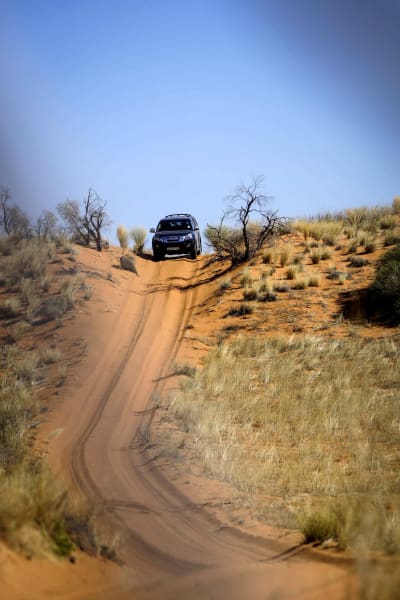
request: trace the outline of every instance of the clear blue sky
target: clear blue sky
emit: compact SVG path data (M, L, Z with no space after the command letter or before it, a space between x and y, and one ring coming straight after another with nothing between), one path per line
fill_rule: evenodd
M224 199L238 183L256 175L265 175L265 192L274 198L271 206L285 216L299 216L363 205L389 204L400 191L400 0L197 0L110 1L0 0L0 64L2 79L0 98L0 184L11 189L14 201L36 216L44 208L54 209L57 203L68 198L81 201L91 186L108 202L108 212L114 223L109 235L112 240L117 224L152 226L167 212L192 212L203 227L220 219Z

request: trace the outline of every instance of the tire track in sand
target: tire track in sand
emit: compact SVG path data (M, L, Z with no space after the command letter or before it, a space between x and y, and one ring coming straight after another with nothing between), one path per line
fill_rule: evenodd
M152 417L152 393L163 388L162 380L174 359L201 286L193 284L201 266L199 262L180 260L148 265L135 301L126 300L116 320L114 335L104 350L104 357L92 375L87 387L89 408L82 416L81 429L69 453L69 467L73 481L85 495L101 505L106 519L124 532L123 559L132 569L131 579L125 586L134 591L134 598L161 598L246 597L263 598L292 586L292 592L285 596L289 598L312 597L302 595L314 585L315 567L297 558L297 563L291 563L291 583L276 563L266 566L264 561L282 552L282 545L248 536L227 528L223 529L200 507L193 506L156 465L150 453L139 444L141 437L147 439ZM329 593L331 577L323 575L319 598ZM331 576L334 586L344 576L341 571ZM299 588L300 575L307 571L309 579ZM329 598L341 598L341 594L331 593ZM278 582L278 587L270 584L271 577ZM257 579L259 583L258 592L253 585ZM250 597L247 592L251 589L255 592Z

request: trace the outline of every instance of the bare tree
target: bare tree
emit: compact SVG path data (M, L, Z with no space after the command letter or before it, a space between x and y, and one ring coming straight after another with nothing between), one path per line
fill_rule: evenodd
M32 228L30 220L27 214L18 206L14 204L8 204L11 197L10 191L7 189L2 189L0 192L0 225L7 235L15 234L15 235L23 237L30 237L32 234Z
M232 195L228 197L228 209L224 212L219 226L207 225L206 236L217 252L228 254L234 264L248 260L269 241L288 232L289 228L287 219L278 216L278 211L267 210L267 204L272 199L261 192L261 187L263 183L263 177L255 177L249 185L241 184L237 187ZM224 224L226 219L233 221L235 227L228 227Z
M84 222L90 236L95 243L98 251L102 251L102 232L103 228L108 226L110 222L106 213L105 209L107 202L102 200L100 196L93 189L89 189L88 195L84 201Z
M4 231L8 236L10 233L10 214L9 216L10 207L8 203L11 198L10 189L2 188L0 192L0 224L4 230Z
M79 205L77 201L67 200L57 205L57 211L66 224L68 233L77 241L85 245L89 246L91 241L95 243L97 250L102 251L102 233L105 228L111 224L106 213L105 208L107 203L90 187L88 194L83 201L83 213L81 213Z
M44 210L37 220L35 229L36 235L40 238L48 239L54 237L56 233L57 223L57 217L53 212L48 210Z
M85 230L79 204L77 201L67 199L63 202L61 202L57 205L56 209L59 215L64 222L66 234L70 236L79 243L89 245L90 241L90 237L87 230Z
M10 233L15 234L22 237L32 237L33 233L32 225L30 220L28 216L20 207L16 205L11 205L9 212L9 225Z

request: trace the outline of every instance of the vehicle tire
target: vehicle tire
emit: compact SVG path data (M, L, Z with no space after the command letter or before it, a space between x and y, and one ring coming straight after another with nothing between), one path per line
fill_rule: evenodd
M193 248L191 250L189 255L192 260L193 260L197 258L197 253L196 248L194 245Z
M158 262L159 261L164 260L164 254L161 252L154 251L153 254L154 261Z
M200 255L202 252L202 243L200 240L200 242L197 254Z

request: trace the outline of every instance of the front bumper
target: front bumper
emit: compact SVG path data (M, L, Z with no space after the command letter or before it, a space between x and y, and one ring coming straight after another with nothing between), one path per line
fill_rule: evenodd
M153 249L153 253L168 255L189 254L193 252L194 246L194 242L192 241L177 242L173 241L167 241L153 240L152 245Z

